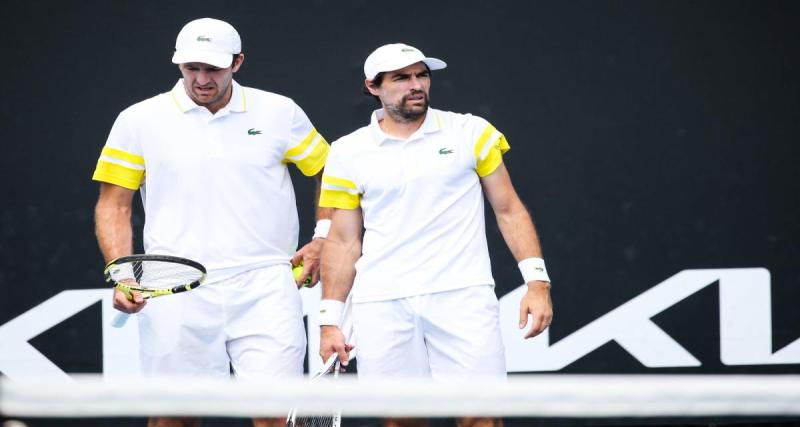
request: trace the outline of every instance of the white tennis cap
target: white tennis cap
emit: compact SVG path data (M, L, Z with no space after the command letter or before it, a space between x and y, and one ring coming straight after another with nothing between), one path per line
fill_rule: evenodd
M425 57L421 51L411 46L400 43L383 45L371 53L367 58L364 65L364 69L365 75L368 80L373 80L378 73L383 72L394 71L419 62L424 62L430 70L436 70L445 68L448 65L441 59Z
M171 62L177 64L196 62L208 64L222 68L226 68L231 66L233 60L232 55L241 53L241 39L235 28L226 22L210 18L202 18L190 22L183 27L177 37L174 54Z

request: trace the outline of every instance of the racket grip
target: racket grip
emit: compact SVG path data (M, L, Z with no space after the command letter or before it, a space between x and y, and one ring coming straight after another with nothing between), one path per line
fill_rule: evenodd
M122 312L120 312L115 315L113 319L112 318L111 326L115 328L122 328L127 322L130 316L130 314Z

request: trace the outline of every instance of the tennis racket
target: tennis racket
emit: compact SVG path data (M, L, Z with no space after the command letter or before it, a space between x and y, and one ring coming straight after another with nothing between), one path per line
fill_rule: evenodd
M113 283L115 287L127 295L131 299L133 291L141 293L144 299L147 299L189 291L202 284L206 277L206 269L201 263L187 259L173 256L161 255L146 255L125 256L114 260L107 264L104 270L104 274L107 282ZM113 327L123 327L130 316L130 314L119 312L111 323Z
M286 427L341 427L341 411L337 410L328 415L316 416L303 415L302 412L298 413L298 408L292 408L287 418ZM319 383L329 381L334 381L338 376L341 370L341 366L337 352L333 353L328 359L320 372L309 380L313 383Z
M318 416L311 416L303 413L302 408L295 407L290 410L286 423L287 427L341 427L341 410L336 410L329 414ZM340 372L342 371L338 353L333 353L327 360L320 372L311 378L309 382L316 383L335 381L338 377ZM345 342L349 343L353 343L353 329L351 311L351 302L348 296L342 323L341 330L345 337ZM355 355L355 349L348 354L351 361Z

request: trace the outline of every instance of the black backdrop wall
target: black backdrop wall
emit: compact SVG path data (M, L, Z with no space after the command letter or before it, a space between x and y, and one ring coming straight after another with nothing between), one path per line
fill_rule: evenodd
M230 21L241 33L246 60L237 81L294 98L330 142L367 122L374 102L360 93L363 59L378 45L402 40L448 62L449 68L435 73L431 99L434 107L484 116L506 134L513 149L505 159L517 189L536 218L553 283L556 317L549 334L554 343L684 269L766 268L771 275L772 350L779 350L800 338L800 316L796 309L800 284L798 139L800 127L800 64L798 60L800 2L583 2L328 2L319 0L290 2L4 2L2 17L4 52L0 172L2 176L0 223L0 326L65 289L103 288L101 258L94 239L92 213L98 187L90 179L99 151L117 114L128 105L169 89L180 75L170 59L178 29L191 19L208 16ZM700 366L648 368L612 341L564 368L562 372L621 373L677 372L696 373L798 373L800 357L781 364L729 365L720 360L719 291L711 285L652 319L702 362ZM93 306L30 342L67 372L100 372L100 307ZM488 229L498 296L507 294L520 283L519 272L491 219ZM302 224L301 240L309 239L313 226L311 183L294 173Z

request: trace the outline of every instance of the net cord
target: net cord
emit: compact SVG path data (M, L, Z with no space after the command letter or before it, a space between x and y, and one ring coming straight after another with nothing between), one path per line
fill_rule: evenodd
M421 380L389 381L358 381L350 376L342 376L335 382L315 384L304 381L262 381L248 384L184 378L161 378L154 380L131 382L107 382L100 376L81 375L64 382L0 380L0 412L6 416L65 417L172 416L227 416L231 417L285 416L294 403L303 401L305 413L327 414L340 409L345 417L419 416L433 417L479 416L594 417L779 416L800 416L800 375L519 375L510 377L507 382L495 382L479 379L437 382Z

